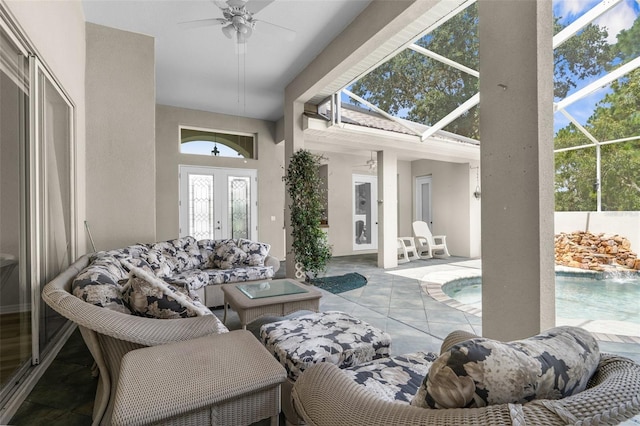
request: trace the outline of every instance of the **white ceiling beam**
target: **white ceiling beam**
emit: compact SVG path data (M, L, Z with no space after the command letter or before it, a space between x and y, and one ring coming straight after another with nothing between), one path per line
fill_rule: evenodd
M363 104L384 116L384 117L397 123L409 130L416 135L420 136L421 133L409 125L403 120L391 115L378 107L357 95L346 89L341 90L350 97L358 102Z
M457 62L445 57L425 48L414 43L407 47L412 50L425 56L429 57L452 67L460 70L477 78L479 78L479 72L463 65Z
M459 117L480 102L480 95L481 94L477 93L462 104L457 108L450 113L428 129L422 134L421 139L424 142L427 138L431 136Z
M556 105L556 110L562 110L566 108L570 105L578 101L596 91L606 86L615 80L634 70L640 66L640 56L614 70L597 80L572 94L560 101Z
M604 0L566 27L553 37L553 48L555 49L566 41L586 26L603 14L622 1L623 0Z

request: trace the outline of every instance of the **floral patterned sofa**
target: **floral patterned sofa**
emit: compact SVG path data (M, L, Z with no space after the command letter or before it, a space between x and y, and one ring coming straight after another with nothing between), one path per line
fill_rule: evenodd
M89 303L117 311L161 318L171 318L177 312L179 317L196 316L203 305L211 307L223 305L223 294L220 286L226 283L272 279L280 264L279 259L269 255L270 245L244 239L202 240L196 241L192 236L149 244L136 244L125 248L97 252L91 255L89 265L81 271L72 283L72 291L74 295ZM140 280L128 282L131 274L139 278L143 275L154 284L153 288L144 288L144 283ZM164 295L173 293L174 297L153 297L160 287ZM150 306L141 308L141 294L147 297Z
M110 425L122 357L130 351L144 347L161 345L174 342L183 342L200 337L227 333L228 329L204 304L210 306L222 304L222 297L218 298L216 292L207 289L218 289L227 282L270 279L279 268L279 261L268 255L269 245L243 240L195 240L192 236L169 241L150 244L138 244L121 249L98 252L82 256L43 288L42 299L55 311L77 324L85 342L95 361L99 378L93 410L93 425ZM206 303L199 302L203 296Z

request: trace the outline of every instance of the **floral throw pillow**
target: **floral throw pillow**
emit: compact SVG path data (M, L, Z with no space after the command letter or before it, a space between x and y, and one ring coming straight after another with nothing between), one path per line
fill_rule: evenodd
M411 404L426 408L467 408L509 403L521 404L537 399L560 399L583 391L598 365L600 358L598 344L590 333L578 327L563 326L551 329L541 334L527 339L506 343L484 338L475 338L456 345L439 356L429 370Z
M142 269L132 265L126 265L131 272L128 280L123 286L123 300L132 313L136 315L153 318L168 319L182 318L209 315L213 313L197 300L197 295L189 295L189 290L183 287L171 285Z
M245 239L240 238L238 241L238 245L247 255L246 259L244 263L250 266L264 266L264 262L268 254L270 249L270 245L265 243L257 242Z
M214 251L210 257L210 262L214 268L225 269L232 269L244 264L247 258L247 253L230 241L227 244L218 246Z

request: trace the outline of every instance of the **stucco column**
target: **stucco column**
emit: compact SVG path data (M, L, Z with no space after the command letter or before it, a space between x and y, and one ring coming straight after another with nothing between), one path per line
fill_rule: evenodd
M304 137L302 123L304 108L304 103L297 101L289 101L285 95L284 135L285 137L285 147L284 151L285 159L285 170L282 174L286 173L292 154L298 150L304 148ZM293 240L291 235L290 204L290 198L286 189L285 190L284 223L285 227L285 233L286 277L291 278L295 278L295 259L292 250L292 246Z
M482 252L482 282L483 336L504 340L525 338L553 326L555 322L553 223L554 202L553 185L553 96L552 4L550 0L523 0L519 1L479 0L480 78L480 108L482 204L481 208Z
M385 268L397 267L397 226L398 222L397 165L397 156L395 152L385 151L377 151L378 177L378 261L378 267Z

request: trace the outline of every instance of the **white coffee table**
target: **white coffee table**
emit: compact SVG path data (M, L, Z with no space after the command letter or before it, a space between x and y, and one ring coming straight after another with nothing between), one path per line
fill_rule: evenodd
M266 315L284 316L297 311L304 310L319 312L319 301L322 296L321 292L311 286L302 284L294 280L288 279L278 279L261 282L225 284L221 287L224 294L224 313L223 322L226 322L228 305L237 312L243 329L246 329L246 325Z

